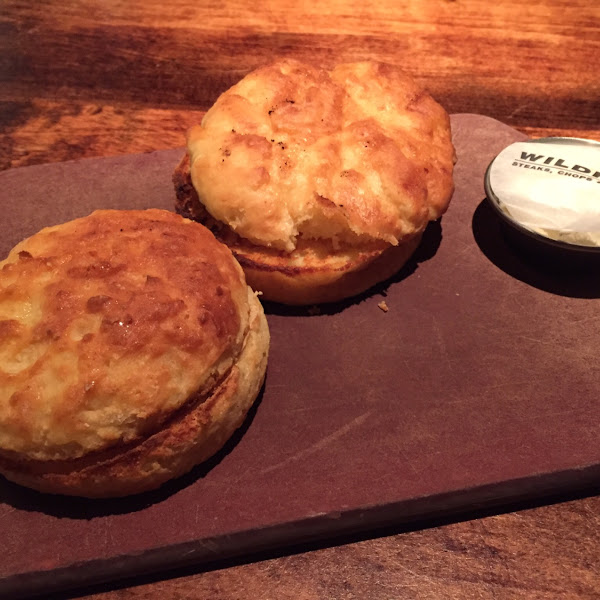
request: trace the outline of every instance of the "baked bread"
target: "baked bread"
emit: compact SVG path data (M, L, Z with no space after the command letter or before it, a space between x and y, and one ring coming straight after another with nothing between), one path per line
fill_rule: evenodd
M242 270L229 251L205 227L166 210L96 211L87 217L45 229L17 245L0 265L0 472L10 480L41 491L91 497L122 496L150 490L186 472L218 451L241 423L259 393L265 374L269 343L268 326L260 303L247 285Z
M192 127L187 136L187 152L174 172L177 212L206 224L230 248L243 267L249 284L267 299L290 304L307 304L340 300L363 291L395 273L413 253L428 222L439 218L446 211L453 191L453 167L455 160L448 114L418 84L391 65L372 62L341 64L329 72L288 58L252 72L218 98L199 126Z

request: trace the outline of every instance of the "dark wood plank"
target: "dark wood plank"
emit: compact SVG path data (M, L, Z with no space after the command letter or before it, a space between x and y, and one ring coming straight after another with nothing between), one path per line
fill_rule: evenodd
M414 600L446 598L469 600L595 600L600 592L600 571L597 558L600 547L600 498L580 500L492 516L313 550L266 558L257 562L217 565L210 571L179 573L179 577L129 586L117 591L88 590L90 600L149 600L157 598L178 598L228 600L247 598L276 598L280 600L321 600L325 598L343 600L365 598Z
M590 278L585 282L546 277L516 261L481 206L483 172L494 154L521 135L488 117L463 115L452 119L458 158L455 199L440 228L430 228L417 262L384 290L390 312L380 312L377 293L322 315L282 314L280 309L266 307L271 334L270 371L261 402L243 434L207 468L147 496L104 503L62 502L6 484L0 490L0 517L5 533L5 560L0 565L0 588L6 595L30 585L29 591L44 588L179 566L193 558L195 563L347 532L468 511L475 504L501 506L516 499L535 498L589 484L600 474L600 451L594 443L600 432L600 411L594 393L600 370L591 360L600 287ZM179 150L146 155L34 167L0 174L6 216L0 227L0 244L5 252L19 240L43 227L87 214L96 207L134 208L174 206L170 175L180 156ZM570 340L570 352L558 353L551 348L555 340ZM44 530L44 536L34 548L23 541ZM490 301L489 289L499 300L478 311ZM526 366L521 356L534 357ZM573 393L568 406L562 400Z

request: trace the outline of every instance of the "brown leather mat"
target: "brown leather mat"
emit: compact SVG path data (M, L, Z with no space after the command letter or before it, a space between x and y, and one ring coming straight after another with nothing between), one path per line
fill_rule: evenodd
M483 172L495 154L522 135L495 120L475 115L453 115L453 133L459 159L456 170L456 191L448 213L427 231L415 260L389 283L355 301L308 311L266 306L273 345L264 393L242 429L219 455L184 478L150 494L121 500L93 501L40 495L0 479L0 529L1 533L0 596L20 595L253 552L306 539L465 510L476 505L506 502L584 486L600 474L600 368L597 345L600 335L600 278L591 273L545 270L520 258L504 240L498 223L483 202ZM89 213L93 208L173 207L170 174L183 151L175 151L29 167L0 173L0 253L3 257L17 241L43 227ZM388 313L377 306L384 299Z

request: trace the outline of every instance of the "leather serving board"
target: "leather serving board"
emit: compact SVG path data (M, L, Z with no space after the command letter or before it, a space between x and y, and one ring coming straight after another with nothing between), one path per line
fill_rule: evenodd
M355 301L308 311L265 306L273 339L265 391L241 430L213 460L156 492L121 500L97 501L47 496L23 489L0 478L0 597L24 595L253 552L312 538L412 520L571 489L591 483L600 474L600 364L596 358L600 330L600 286L594 274L542 270L513 251L484 201L483 178L488 163L502 148L524 136L497 121L478 115L453 115L452 126L458 156L455 197L441 223L430 226L414 261L389 283ZM0 173L0 249L3 257L17 241L45 226L87 214L94 208L173 207L170 175L183 151L174 151L28 167ZM385 313L377 306L384 298L389 310Z

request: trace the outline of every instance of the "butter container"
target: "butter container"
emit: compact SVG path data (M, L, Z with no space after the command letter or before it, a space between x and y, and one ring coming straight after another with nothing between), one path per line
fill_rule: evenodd
M484 186L488 202L504 225L509 239L519 252L542 261L548 266L600 266L600 143L591 140L575 138L550 137L514 143L503 150L490 164L485 175Z

